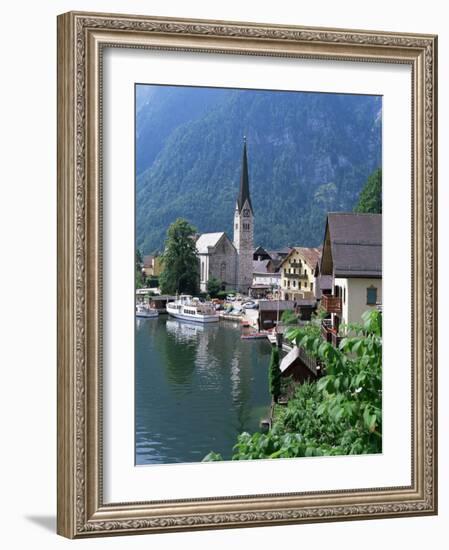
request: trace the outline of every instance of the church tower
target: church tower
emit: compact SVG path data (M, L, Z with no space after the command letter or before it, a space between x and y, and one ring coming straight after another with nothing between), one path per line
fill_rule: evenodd
M247 294L250 286L252 285L253 275L254 230L254 215L250 197L249 186L248 168L246 138L244 138L242 165L239 194L237 199L234 217L234 245L237 251L237 290L243 293Z

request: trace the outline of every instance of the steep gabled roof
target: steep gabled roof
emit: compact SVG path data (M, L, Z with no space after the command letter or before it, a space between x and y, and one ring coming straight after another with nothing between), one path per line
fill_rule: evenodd
M378 278L382 277L382 214L356 213L328 213L321 269L321 275L333 275L337 277L369 277Z
M296 247L292 247L288 255L284 258L282 263L285 263L294 253L298 253L306 264L309 266L312 271L314 271L319 260L321 256L321 250L322 249L318 248Z
M239 194L237 200L237 205L239 213L242 209L246 201L247 201L252 212L253 210L250 196L249 185L248 166L247 155L246 138L244 138L243 154L242 159L242 169L241 174Z
M226 234L223 232L217 232L215 233L204 233L199 236L196 242L196 247L199 254L203 253L204 254L208 253L208 247L214 247L218 244L221 239Z
M279 366L279 370L283 373L291 366L297 361L300 355L299 353L299 349L297 346L293 346L291 350L284 356Z
M267 251L267 252L273 260L280 259L284 259L291 252L292 248L290 247L284 247L284 248L277 250L273 250Z
M253 251L253 255L256 256L266 256L270 257L270 255L266 249L261 246L259 246Z

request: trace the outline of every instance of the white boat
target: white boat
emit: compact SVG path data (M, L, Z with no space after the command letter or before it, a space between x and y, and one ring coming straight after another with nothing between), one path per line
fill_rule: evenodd
M153 318L158 317L158 311L155 309L153 309L146 305L142 304L137 304L136 307L136 317L141 318Z
M212 303L203 303L189 295L181 295L177 300L167 303L166 308L167 312L172 316L179 319L203 323L215 322L219 321L219 315Z

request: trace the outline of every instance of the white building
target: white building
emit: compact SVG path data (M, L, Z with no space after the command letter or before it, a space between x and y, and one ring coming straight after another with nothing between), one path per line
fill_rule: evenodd
M323 294L321 304L330 315L330 319L323 323L323 328L328 340L337 343L340 326L352 323L361 323L361 316L367 310L380 307L382 300L382 214L345 213L329 213L327 219L320 271L322 276L332 276L332 294Z

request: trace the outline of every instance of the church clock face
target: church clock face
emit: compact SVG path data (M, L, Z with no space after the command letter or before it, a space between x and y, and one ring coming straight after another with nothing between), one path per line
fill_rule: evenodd
M246 207L243 211L243 216L247 218L247 216L248 218L250 214L250 210L247 208Z

